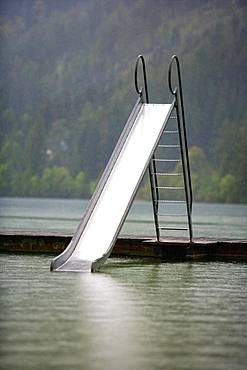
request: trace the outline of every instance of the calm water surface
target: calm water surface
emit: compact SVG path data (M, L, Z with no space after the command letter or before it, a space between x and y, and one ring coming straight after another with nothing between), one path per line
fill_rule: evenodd
M64 232L74 233L79 222L89 201L83 200L47 199L17 198L0 198L0 229L34 230ZM206 204L200 203L196 203L193 207L193 228L195 237L244 239L247 238L247 205ZM155 234L151 202L135 201L126 220L120 234L145 235L151 236ZM170 218L164 218L166 226L187 226L184 224L185 218L176 218L176 221ZM167 206L166 213L185 213L178 204L178 209L170 209L168 204ZM186 234L178 232L177 236L186 236ZM167 232L167 235L175 235L174 232Z
M94 274L62 273L49 273L50 256L1 255L1 311L0 315L1 345L1 369L8 369L124 369L141 369L145 370L158 369L217 369L228 370L246 369L247 323L247 265L230 263L144 263L143 261L110 259L99 273Z
M181 370L246 370L247 336L247 264L214 262L206 263L163 263L133 259L109 259L100 272L95 274L63 273L50 273L49 268L52 256L43 255L0 254L0 369L68 369L103 370ZM0 199L0 229L32 230L74 232L87 202L58 200L12 199ZM246 226L247 206L205 205L199 204L194 207L195 235L199 236L247 238ZM152 210L147 203L137 202L133 207L121 233L149 234L153 233Z

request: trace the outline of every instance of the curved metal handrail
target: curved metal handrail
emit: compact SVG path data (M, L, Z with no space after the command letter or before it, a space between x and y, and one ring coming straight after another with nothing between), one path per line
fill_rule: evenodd
M137 58L135 68L135 75L134 73L135 79L135 86L136 92L141 96L139 97L143 98L143 89L145 92L146 103L149 103L148 89L147 86L147 77L146 72L145 61L143 55L139 55ZM141 61L142 65L143 75L144 85L144 90L143 88L143 87L139 88L138 81L138 69L140 61Z
M177 55L173 55L171 59L171 61L169 66L168 75L168 84L171 94L174 95L175 95L178 89L176 85L175 89L172 88L172 67L174 63L174 61L176 62L178 77L179 85L181 88L181 77L180 66L179 61Z

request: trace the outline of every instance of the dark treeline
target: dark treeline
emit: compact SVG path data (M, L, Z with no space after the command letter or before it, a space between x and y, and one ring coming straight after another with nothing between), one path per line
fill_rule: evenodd
M183 75L183 82L195 197L201 201L247 202L247 120L246 107L247 85L246 58L247 10L246 1L218 0L102 0L0 0L0 123L1 127L0 146L0 196L86 197L90 196L122 129L136 98L133 81L133 70L136 57L141 52L146 58L151 102L167 102L171 100L167 85L167 70L170 57L175 52L180 58ZM149 190L145 183L139 195L146 197Z

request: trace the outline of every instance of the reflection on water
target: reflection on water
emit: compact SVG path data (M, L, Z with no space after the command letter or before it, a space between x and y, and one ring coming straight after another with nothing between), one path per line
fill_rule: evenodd
M1 360L1 369L105 369L109 370L122 369L175 369L235 369L246 369L247 319L246 307L247 301L247 265L228 263L144 263L138 260L110 259L99 274L49 273L50 256L1 255L1 296L0 300Z
M64 232L74 233L89 201L83 200L47 199L17 198L0 198L0 229L33 230ZM247 205L207 204L198 203L193 205L193 228L195 237L244 239L247 238ZM155 235L154 225L151 202L135 201L124 225L121 232L122 235L146 235L150 236ZM176 222L170 217L164 218L166 226L183 227L185 218L176 218ZM181 213L179 207L176 211L167 205L166 213ZM183 233L177 234L173 231L167 232L167 236L187 236Z

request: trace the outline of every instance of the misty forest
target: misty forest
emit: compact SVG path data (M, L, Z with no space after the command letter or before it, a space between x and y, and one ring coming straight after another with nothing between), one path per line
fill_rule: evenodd
M86 198L90 197L122 130L137 97L134 86L133 77L135 61L138 54L145 55L148 78L150 102L169 103L172 99L167 83L167 71L171 56L176 53L180 58L194 195L196 201L242 203L247 202L247 123L246 100L247 92L246 47L247 23L247 2L241 0L31 0L0 0L0 7L0 132L0 196L17 196ZM150 192L148 178L145 178L138 196L147 199Z

